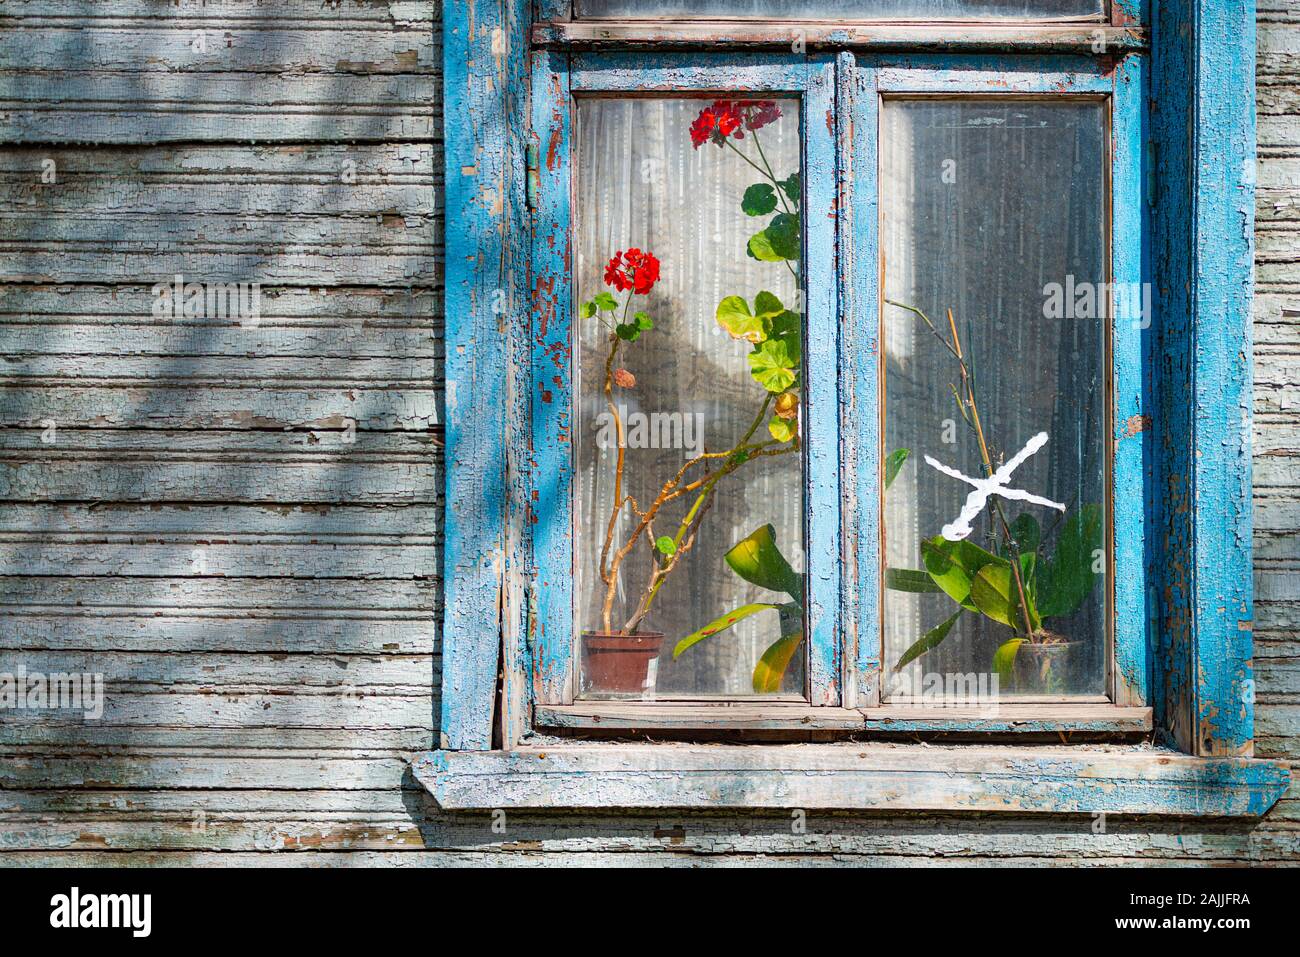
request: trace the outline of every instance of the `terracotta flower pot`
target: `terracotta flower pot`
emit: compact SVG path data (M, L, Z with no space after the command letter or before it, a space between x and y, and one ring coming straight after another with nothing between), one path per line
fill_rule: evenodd
M581 644L583 689L594 693L641 694L653 691L653 678L650 665L658 658L664 637L663 633L641 632L633 635L583 632Z
M1019 694L1045 695L1050 694L1067 694L1078 687L1078 672L1083 659L1084 643L1077 641L1061 641L1048 643L1027 643L1020 646L1016 655L1013 674L1014 686L1011 690Z

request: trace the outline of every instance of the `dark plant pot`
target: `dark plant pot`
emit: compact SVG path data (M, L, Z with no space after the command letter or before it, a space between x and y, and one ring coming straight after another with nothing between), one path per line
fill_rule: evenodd
M1020 645L1015 658L1013 676L1015 693L1029 695L1053 695L1068 694L1078 687L1078 674L1084 655L1084 643L1075 640L1049 643L1027 643Z
M653 680L650 673L650 665L658 658L664 637L663 633L641 632L633 635L584 632L582 636L582 671L585 690L595 693L628 694L642 694L653 691Z

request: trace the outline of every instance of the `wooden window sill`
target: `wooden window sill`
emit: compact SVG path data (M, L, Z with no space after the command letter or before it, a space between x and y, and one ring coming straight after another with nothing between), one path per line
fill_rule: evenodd
M434 751L416 757L412 773L446 810L535 809L835 809L864 811L995 812L1026 814L1152 814L1183 817L1257 818L1266 812L1288 787L1290 771L1283 762L1235 758L1200 758L1148 746L934 746L876 743L764 745L608 744L578 743L504 751Z
M743 702L707 702L584 701L565 706L537 706L534 723L537 728L558 733L589 732L627 733L743 731L769 733L839 732L844 733L1035 734L1140 735L1152 731L1152 710L1144 707L1119 707L1106 703L1031 704L1001 704L996 708L982 707L950 708L892 705L868 709L815 708L799 703Z

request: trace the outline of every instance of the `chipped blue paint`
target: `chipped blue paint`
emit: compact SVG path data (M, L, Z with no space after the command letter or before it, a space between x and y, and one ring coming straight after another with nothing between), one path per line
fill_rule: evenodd
M1111 0L1114 13L1113 22L1119 25L1128 26L1144 26L1149 24L1149 0Z
M806 597L809 701L814 705L837 706L841 700L840 625L842 557L841 550L841 468L838 430L840 357L838 347L841 326L836 277L836 221L838 199L834 115L834 58L826 56L811 58L799 68L806 79L802 114L804 130L805 239L804 280L807 299L805 356L805 409Z
M522 265L509 231L504 228L505 210L518 183L517 158L511 157L513 111L523 90L518 75L526 5L522 0L448 5L444 23L444 99L446 242L450 253L446 261L446 539L444 549L444 600L441 734L445 748L490 748L501 624L502 585L505 562L507 371L506 353L508 312L521 301L512 286L516 268Z
M1151 492L1149 463L1152 457L1149 362L1153 315L1129 308L1115 316L1117 301L1111 296L1112 405L1112 566L1109 570L1112 583L1114 652L1111 691L1116 703L1128 705L1148 704L1153 640L1146 608L1149 577L1146 531ZM1144 256L1149 247L1149 205L1146 195L1146 57L1129 55L1120 62L1113 74L1111 209L1111 281L1122 289L1140 289L1149 279Z
M1112 90L1112 80L1095 59L1082 57L1018 57L1011 60L1002 57L952 54L920 54L905 56L881 56L876 59L879 89L883 92L892 91L938 94L960 92L982 92L1038 94L1096 93L1109 94Z
M847 52L839 59L841 101L840 120L845 157L842 176L841 259L840 279L845 298L841 351L842 401L840 414L845 475L844 535L845 541L844 600L846 651L852 673L850 706L869 707L880 702L881 637L879 600L882 584L881 526L880 522L881 452L879 277L877 156L878 100L875 69L868 63L859 64Z
M1181 749L1208 755L1249 754L1253 736L1251 524L1251 322L1255 149L1254 75L1255 51L1254 3L1212 0L1159 5L1154 30L1155 139L1157 166L1155 245L1160 348L1158 430L1161 550L1162 719Z
M568 54L553 52L535 53L532 75L532 126L537 146L538 207L534 212L531 277L533 323L528 347L520 352L531 357L530 500L528 504L533 540L537 615L533 624L534 690L537 701L556 705L571 702L575 694L573 581L575 576L572 503L573 479L572 390L573 320L571 192L571 104Z

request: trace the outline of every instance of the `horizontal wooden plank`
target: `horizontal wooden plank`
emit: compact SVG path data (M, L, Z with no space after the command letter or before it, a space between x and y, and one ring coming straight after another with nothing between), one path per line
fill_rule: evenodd
M443 516L436 504L392 506L336 505L306 506L207 504L168 505L164 504L79 503L37 504L10 503L0 510L0 542L58 541L107 542L120 539L143 544L169 541L220 544L254 544L308 538L323 545L356 544L397 544L428 545L438 538Z
M209 609L87 608L73 606L31 609L10 605L0 623L0 649L31 648L63 650L195 652L208 651L291 653L377 653L432 654L438 645L437 610L397 612L312 610ZM309 580L260 579L246 580L190 579L190 594L201 600L199 587L218 582L275 598L274 590ZM355 604L374 599L377 586L397 584L423 585L433 592L433 582L403 582L393 579L368 581L343 588L335 580L312 583L321 595L330 590L349 592ZM9 597L17 589L12 580L0 580L0 596ZM116 585L126 582L152 584L163 579L103 579ZM56 581L63 585L76 579L25 579L23 583ZM82 579L77 594L91 592L91 584Z
M208 73L214 71L313 74L432 74L441 58L440 37L427 23L375 24L359 29L349 23L311 24L287 24L265 14L258 19L188 21L178 17L130 20L119 16L108 22L85 21L55 25L27 23L0 17L0 62L19 65L26 72L57 72L67 68L72 50L79 68L99 71L128 72Z
M1146 833L1108 818L1106 832L1096 835L1086 826L1051 832L1024 826L998 828L988 821L979 841L931 816L913 822L874 818L869 821L820 820L814 811L803 833L793 833L788 815L754 815L737 822L738 834L724 834L715 819L686 816L667 821L604 815L598 833L571 819L507 813L504 833L489 841L492 817L481 813L441 820L422 816L423 809L410 793L402 796L411 807L406 813L317 812L310 803L272 816L203 805L148 816L133 814L119 819L67 815L48 820L1 816L8 851L85 851L120 850L248 852L431 852L478 853L505 862L522 851L579 864L602 854L620 855L627 861L644 854L660 867L674 856L691 855L703 863L767 856L812 859L820 855L869 857L903 864L922 861L1022 860L1032 854L1069 859L1072 865L1084 866L1087 861L1126 859L1149 861L1153 865L1181 860L1211 864L1297 860L1300 835L1291 830L1213 830L1203 834ZM172 797L198 797L202 792L186 792Z
M0 578L0 599L9 614L31 613L103 615L151 616L185 616L223 618L373 618L377 620L412 613L435 621L440 602L437 581L375 580L355 589L342 588L335 582L315 582L308 580L229 580L217 578ZM6 619L0 615L0 628Z
M228 383L165 378L161 371L156 380L136 379L110 384L102 380L32 379L0 379L0 428L45 428L50 421L62 428L230 429L345 429L351 421L358 430L427 430L441 423L441 392L430 383L418 384L406 379L316 387L286 383L277 388L263 388L254 380Z
M41 746L36 748L7 747L0 751L0 789L65 788L120 790L124 789L257 788L279 790L311 788L338 790L400 788L409 768L405 753L377 751L334 752L251 750L245 752L176 747L101 753Z
M181 273L194 282L291 284L313 282L326 286L352 283L381 286L441 285L441 264L434 241L435 219L407 218L397 215L294 219L288 217L262 222L212 215L197 217L133 217L50 221L34 218L0 217L5 233L0 235L0 280L8 282L53 283L64 282L164 282Z
M95 721L81 724L11 723L0 722L0 746L10 747L23 746L49 751L72 748L80 751L127 748L144 750L182 746L217 750L258 749L270 753L294 748L324 756L334 751L373 750L423 751L437 745L437 729L433 725L393 728L286 727L282 726L214 727L195 726L179 728L174 725L113 725Z
M1292 656L1284 657L1262 657L1257 652L1254 663L1255 688L1259 705L1263 707L1274 702L1285 703L1286 699L1296 699L1296 703L1300 705L1300 642L1292 649ZM1297 729L1297 737L1300 737L1300 729Z
M35 868L175 867L324 868L386 868L435 869L485 867L554 868L563 858L540 853L532 844L507 842L502 854L484 850L469 852L429 851L330 851L290 854L279 851L234 852L164 851L62 851L0 852L0 866ZM809 854L799 859L800 866L813 868L876 867L930 867L963 865L984 868L1016 868L1060 866L1062 858L1049 848L1039 855L1030 853L1008 858L974 856L953 862L937 857L901 857L897 855ZM565 861L568 865L594 868L678 867L699 868L702 862L698 855L670 850L651 853L634 853L609 850L573 855ZM1094 868L1187 867L1186 863L1173 860L1162 862L1139 856L1087 858L1071 862L1078 866ZM719 862L720 866L772 869L790 868L789 857L746 853Z
M1229 817L1262 815L1286 791L1290 770L1281 762L1195 758L1151 747L1059 747L934 746L853 744L753 746L621 745L589 744L499 752L433 752L417 757L412 770L444 809L537 808L806 808L887 811L982 811L1012 813L1107 813Z
M1265 757L1300 761L1300 732L1300 703L1261 702L1256 709L1255 736L1255 749L1257 754Z
M346 418L327 423L335 429L300 432L78 429L44 409L42 428L0 430L0 500L41 501L68 499L101 502L262 502L389 505L439 502L441 496L439 437L429 432L390 433L348 432ZM259 427L265 419L244 419L244 426Z
M185 743L185 728L261 728L430 729L437 725L435 704L428 686L421 695L418 689L408 689L411 693L377 693L372 689L357 689L328 694L264 692L233 693L225 690L201 693L140 693L117 690L104 692L102 717L96 718L73 709L36 709L18 708L4 712L4 722L9 728L36 727L46 734L60 727L78 728L89 722L99 726L166 726L176 730L175 744Z
M0 673L15 675L21 667L29 674L64 673L102 675L106 697L119 694L197 694L211 691L247 694L274 688L285 694L393 694L417 694L437 686L439 660L427 655L355 655L269 652L257 653L216 653L173 650L150 652L101 650L0 649Z
M107 281L82 285L37 284L29 285L0 284L0 324L67 324L110 329L141 324L160 329L213 328L252 333L268 329L335 329L422 328L436 333L440 326L442 288L357 286L343 287L261 284L261 319L257 326L239 325L238 321L175 316L156 318L151 315L158 297L153 288L155 281L137 281L118 285ZM299 284L310 277L299 277ZM174 276L162 279L174 282Z
M157 365L165 365L170 357L202 357L202 371L210 376L219 375L223 369L248 369L249 357L258 356L258 366L267 367L266 359L293 359L309 370L319 358L354 360L402 356L403 365L419 367L424 383L440 382L443 354L441 338L432 330L351 326L298 327L269 326L263 322L253 329L233 321L225 324L183 325L142 321L121 322L112 328L93 322L27 322L6 324L0 319L0 355L57 357L65 368L70 357L91 356L149 358ZM112 364L105 361L100 364L111 370Z
M690 732L728 730L803 732L830 731L853 732L1040 733L1072 732L1138 734L1150 731L1152 723L1150 708L1121 708L1102 704L1040 705L990 702L987 707L931 707L894 705L868 709L816 708L803 705L754 702L730 702L713 704L587 701L565 706L536 706L535 723L540 727L570 730L617 730L652 735L656 731Z
M395 213L430 216L436 211L442 160L441 144L413 142L375 143L264 145L190 143L141 147L103 146L12 145L0 147L0 190L7 210L37 210L60 214L147 213L234 214L293 213L323 215Z
M344 75L209 72L201 73L139 72L129 73L82 69L70 64L56 72L10 73L0 95L0 143L38 142L151 143L170 141L283 142L432 140L441 126L441 94L439 74L348 73Z
M165 29L171 25L230 24L244 22L267 26L284 23L330 29L342 26L368 27L381 31L411 27L429 29L442 21L440 5L421 0L383 0L382 4L366 2L322 3L318 0L258 0L251 4L246 0L202 0L171 4L160 10L156 0L116 0L110 5L84 0L7 0L0 10L0 22L8 28L71 25L94 26L124 24L143 29Z

